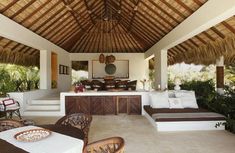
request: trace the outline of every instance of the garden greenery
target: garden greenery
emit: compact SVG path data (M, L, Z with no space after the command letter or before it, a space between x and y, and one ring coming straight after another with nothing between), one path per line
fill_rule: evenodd
M34 89L38 89L39 83L39 69L36 67L27 67L15 65L7 64L0 64L0 96L5 96L7 92L22 91L26 91Z

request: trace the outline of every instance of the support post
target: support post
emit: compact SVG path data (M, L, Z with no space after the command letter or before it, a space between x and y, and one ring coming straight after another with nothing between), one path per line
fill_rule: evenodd
M224 94L224 57L222 56L217 59L216 60L216 84L217 92L220 94Z
M155 61L154 59L155 64L154 62L155 76L155 89L158 89L158 91L160 87L161 90L165 90L167 87L168 81L167 64L167 50L159 50L161 51L157 51L154 53Z
M45 50L40 50L40 89L51 89L51 51Z

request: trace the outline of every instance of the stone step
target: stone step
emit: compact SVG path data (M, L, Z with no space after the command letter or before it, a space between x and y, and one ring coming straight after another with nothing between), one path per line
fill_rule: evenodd
M49 104L46 105L42 104L32 104L34 105L30 105L26 106L26 111L35 111L33 110L38 111L60 111L60 105L56 104L47 105Z
M50 99L51 100L46 99L48 100L39 99L37 100L32 100L29 105L52 105L56 104L59 105L60 104L60 100L54 99L56 100Z
M23 116L63 116L64 114L62 112L54 110L49 110L51 111L45 110L28 110L29 111L25 111L23 114Z

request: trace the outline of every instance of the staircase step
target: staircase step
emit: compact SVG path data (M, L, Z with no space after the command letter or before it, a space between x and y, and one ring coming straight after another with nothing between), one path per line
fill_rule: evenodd
M54 105L56 104L48 105L42 105L36 104L38 105L29 105L26 107L26 111L30 111L28 110L32 111L33 110L40 111L60 111L60 105Z
M32 100L30 103L30 105L47 105L50 104L48 105L55 104L60 104L60 100Z
M52 111L44 110L32 110L28 111L25 111L23 114L23 116L64 116L64 114L62 112L53 110L54 111L50 110Z

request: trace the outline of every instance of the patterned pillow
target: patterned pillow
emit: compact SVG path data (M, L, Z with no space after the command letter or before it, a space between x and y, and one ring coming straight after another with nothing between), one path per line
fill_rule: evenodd
M181 99L179 98L171 98L167 99L169 100L170 109L178 108L182 108L183 109L184 108L181 102Z
M17 103L16 103L14 99L10 98L4 98L0 100L0 111L4 111L4 110L6 106L6 110L12 110L20 108L19 107Z

